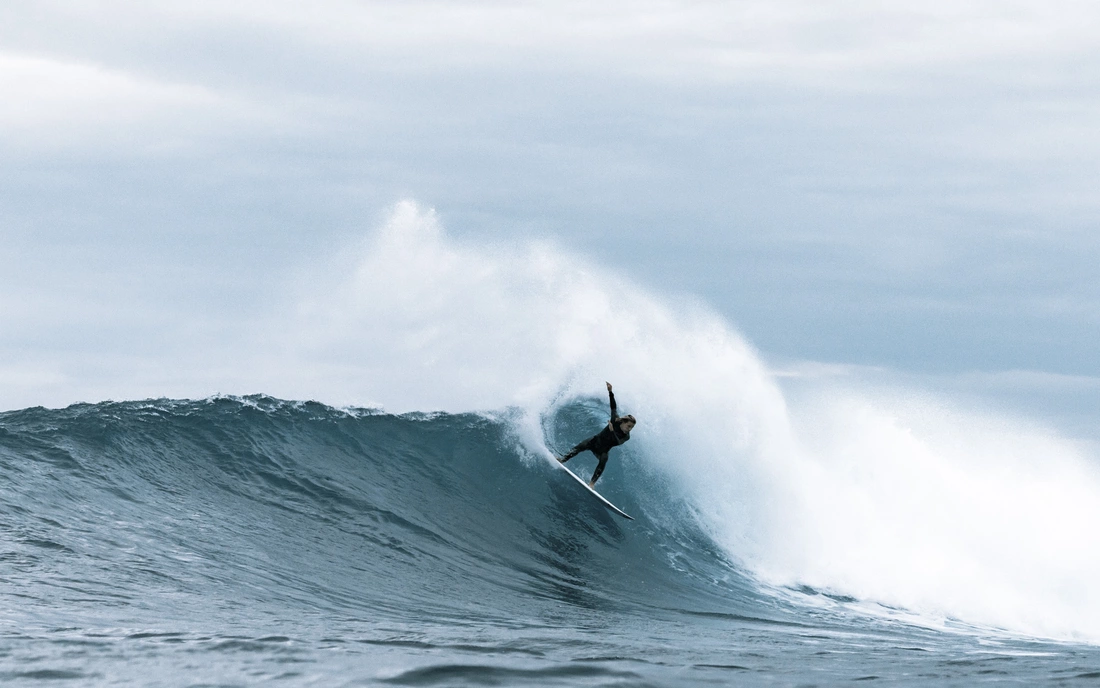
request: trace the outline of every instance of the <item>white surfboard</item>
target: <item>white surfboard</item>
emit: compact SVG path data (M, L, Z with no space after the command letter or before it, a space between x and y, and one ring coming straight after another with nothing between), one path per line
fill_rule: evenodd
M555 459L554 463L564 470L569 476L575 480L597 499L607 507L621 516L629 520L635 520L631 516L627 514L597 492L585 481L570 470L566 466Z

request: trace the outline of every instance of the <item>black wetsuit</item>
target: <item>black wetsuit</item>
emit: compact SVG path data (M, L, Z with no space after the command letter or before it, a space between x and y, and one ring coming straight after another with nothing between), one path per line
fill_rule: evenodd
M593 474L590 484L594 485L604 470L610 449L622 444L630 439L630 433L621 429L617 412L615 398L613 392L609 390L611 418L607 425L596 435L581 442L559 460L563 463L585 451L590 451L595 454L599 462Z

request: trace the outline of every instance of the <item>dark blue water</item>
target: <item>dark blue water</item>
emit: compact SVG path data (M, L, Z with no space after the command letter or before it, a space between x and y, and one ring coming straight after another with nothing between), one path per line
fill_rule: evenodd
M335 686L590 685L838 685L856 681L890 685L1100 684L1100 653L1092 647L1008 637L948 623L945 631L865 612L859 601L810 589L768 589L736 566L695 523L690 504L678 502L642 472L629 473L630 445L612 462L599 487L637 520L628 522L603 509L554 466L523 451L506 422L475 415L388 415L259 397L76 405L59 411L37 408L0 414L0 606L0 677L6 685L77 685L222 686L263 684ZM573 406L547 421L554 444L581 439L589 421L586 408ZM591 457L577 457L575 469L587 475Z

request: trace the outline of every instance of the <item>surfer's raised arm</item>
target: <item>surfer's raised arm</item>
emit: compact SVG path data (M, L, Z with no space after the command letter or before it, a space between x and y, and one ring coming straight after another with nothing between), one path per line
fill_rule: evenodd
M607 392L608 390L610 403L611 421L613 422L618 419L617 410L614 394L612 390L612 386L610 382L606 382Z

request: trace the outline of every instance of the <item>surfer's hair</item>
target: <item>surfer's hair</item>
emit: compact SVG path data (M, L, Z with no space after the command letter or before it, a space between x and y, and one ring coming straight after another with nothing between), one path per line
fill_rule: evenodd
M624 422L629 422L635 425L638 424L634 416L629 414L619 418L619 423L620 427Z

